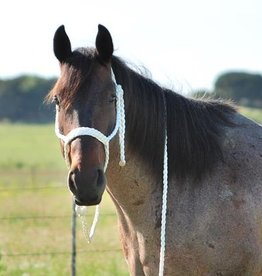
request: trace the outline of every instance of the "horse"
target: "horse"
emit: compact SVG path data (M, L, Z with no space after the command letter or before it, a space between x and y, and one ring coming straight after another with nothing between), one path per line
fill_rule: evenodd
M121 85L124 92L125 114L125 142L126 166L118 167L119 153L117 136L110 140L110 157L106 173L104 168L107 157L103 143L90 135L77 135L68 144L62 155L69 161L68 186L74 196L76 204L86 206L100 204L105 188L111 197L116 209L123 253L127 262L130 275L158 275L160 242L163 160L164 144L167 136L168 174L168 184L166 226L166 243L164 275L180 276L203 275L262 275L262 127L240 114L232 104L224 100L196 99L181 95L154 82L149 75L134 68L114 53L113 41L110 32L103 26L99 24L95 47L83 47L72 51L70 40L62 24L55 33L53 43L54 53L60 64L60 75L52 90L47 95L48 101L55 101L57 108L57 121L60 133L65 136L76 128L86 127L95 129L107 137L112 133L116 123L116 86L112 79L114 74L117 84ZM64 150L64 141L60 140L61 146Z

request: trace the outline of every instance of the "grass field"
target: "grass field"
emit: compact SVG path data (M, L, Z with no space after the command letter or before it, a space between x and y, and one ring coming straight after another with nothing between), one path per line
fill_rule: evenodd
M66 167L60 153L58 142L54 134L53 125L22 125L0 124L0 247L0 276L22 276L70 275L71 249L71 198L66 186ZM77 228L77 275L99 275L103 276L110 275L128 275L127 268L120 247L118 236L117 224L113 206L107 194L105 194L101 207L101 215L93 242L88 244L84 237L79 220ZM262 123L262 110L256 109L240 108L241 112L252 119ZM89 224L92 220L91 214L95 209L90 209Z
M241 107L239 110L242 114L255 121L258 123L262 124L262 109L260 108L255 108Z
M0 124L0 211L0 276L10 275L14 276L45 275L70 275L71 255L71 197L66 187L66 167L60 153L58 142L54 134L53 125L20 125ZM89 245L84 237L80 221L77 222L77 275L128 275L126 265L120 247L115 212L109 196L105 194L101 207L101 214L93 242ZM89 224L91 224L94 209L90 208Z

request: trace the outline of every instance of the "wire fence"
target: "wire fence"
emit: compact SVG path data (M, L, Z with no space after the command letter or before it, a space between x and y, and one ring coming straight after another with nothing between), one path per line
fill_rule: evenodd
M67 219L72 217L68 215L61 215L53 216L55 215L49 216L44 216L38 215L40 216L16 216L0 217L0 221L3 220L3 221L14 220L39 220L48 219L46 220L53 219ZM106 213L100 216L104 217L115 217L115 213ZM87 215L87 217L92 217L91 215Z
M1 256L10 257L17 257L32 256L36 256L55 255L72 255L72 251L66 251L58 252L60 251L55 251L53 252L41 252L23 253L2 253ZM77 254L85 254L102 253L108 253L117 252L121 252L121 250L120 248L117 248L113 249L99 249L79 250L78 249Z
M92 248L88 247L87 249L77 248L76 241L76 222L74 223L72 215L76 215L69 212L66 214L33 214L26 214L16 211L7 213L2 211L7 208L4 206L4 202L1 198L3 195L7 200L6 194L10 195L11 198L13 194L27 193L27 200L28 198L28 193L35 195L35 194L44 191L45 194L48 189L51 195L53 190L58 190L60 195L60 188L65 190L65 186L60 184L56 185L23 185L22 187L18 185L2 185L0 184L0 240L1 238L1 228L6 227L11 229L13 225L19 221L24 224L33 224L35 221L48 222L52 225L54 221L59 221L66 220L68 229L67 229L70 233L70 223L71 225L71 249L69 245L68 250L52 250L40 249L34 250L33 246L29 248L22 249L22 247L17 250L12 250L7 245L6 249L0 242L0 275L1 273L1 259L6 258L8 259L13 258L32 257L49 256L63 256L71 257L71 275L76 276L76 258L78 255L91 254L102 254L121 253L120 247L114 247L110 246L109 248ZM105 212L100 215L100 219L114 217L117 215L113 212ZM93 214L88 214L87 217L91 218ZM18 203L17 208L21 208ZM1 208L2 204L4 208ZM78 228L80 228L79 224Z

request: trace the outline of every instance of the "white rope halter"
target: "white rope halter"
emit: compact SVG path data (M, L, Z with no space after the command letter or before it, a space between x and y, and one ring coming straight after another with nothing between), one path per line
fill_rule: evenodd
M95 138L104 144L105 153L105 157L104 172L106 171L108 165L109 159L109 143L112 138L119 132L120 155L120 160L119 165L124 167L126 163L125 158L125 114L123 94L124 93L122 87L116 83L116 80L114 75L113 70L111 70L112 80L115 85L116 89L116 122L115 127L112 133L108 136L106 136L98 130L93 128L86 127L82 127L76 128L72 130L66 135L61 134L59 127L58 116L58 108L57 106L56 113L55 132L58 138L60 138L64 143L64 152L65 160L69 168L70 165L69 163L68 153L67 149L69 144L76 138L80 136L90 136ZM167 131L165 131L164 159L163 164L163 193L162 204L161 223L160 246L159 276L163 276L164 274L165 248L166 246L166 222L167 204L168 182L168 165L167 142ZM76 205L76 212L80 217L82 221L83 231L85 235L89 242L90 242L94 234L96 225L99 217L99 205L97 205L92 225L88 236L87 233L87 224L84 218L87 212L87 206L80 206Z
M60 132L58 118L59 108L57 105L56 112L55 132L57 137L61 139L64 143L64 154L67 165L70 166L68 157L67 146L76 138L82 136L91 136L95 138L100 141L104 145L105 151L105 157L104 172L106 171L109 160L109 142L116 134L119 130L120 155L120 160L119 165L124 167L126 163L125 160L125 147L124 143L125 135L125 115L123 94L123 90L121 86L116 84L115 77L112 70L112 80L116 87L116 121L115 128L109 136L105 136L102 132L94 128L84 127L80 127L73 129L66 135L64 135Z
M58 138L64 142L64 154L66 163L69 168L70 166L68 151L68 146L72 141L78 137L83 136L90 136L95 138L101 142L104 146L105 152L105 156L104 173L106 170L108 165L109 159L109 143L111 139L115 136L117 132L119 133L120 155L120 160L119 165L124 167L126 163L125 158L125 146L124 142L125 138L125 114L123 94L123 90L121 86L116 83L115 77L113 72L111 69L112 80L115 85L116 89L116 121L115 128L109 136L106 136L98 130L93 128L85 127L80 127L73 129L66 135L64 135L60 132L58 119L59 107L56 107L56 111L55 132ZM94 234L99 215L99 205L97 205L92 225L88 236L87 233L87 226L86 221L83 219L87 212L87 206L80 206L76 205L76 212L81 219L84 232L89 242L90 242Z

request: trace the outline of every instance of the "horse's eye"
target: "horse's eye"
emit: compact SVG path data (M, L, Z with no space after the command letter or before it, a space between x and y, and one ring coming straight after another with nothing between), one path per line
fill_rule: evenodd
M116 101L116 94L112 94L110 97L109 102L112 103Z
M59 105L60 103L58 96L54 96L53 99L53 103L54 101L56 105Z

